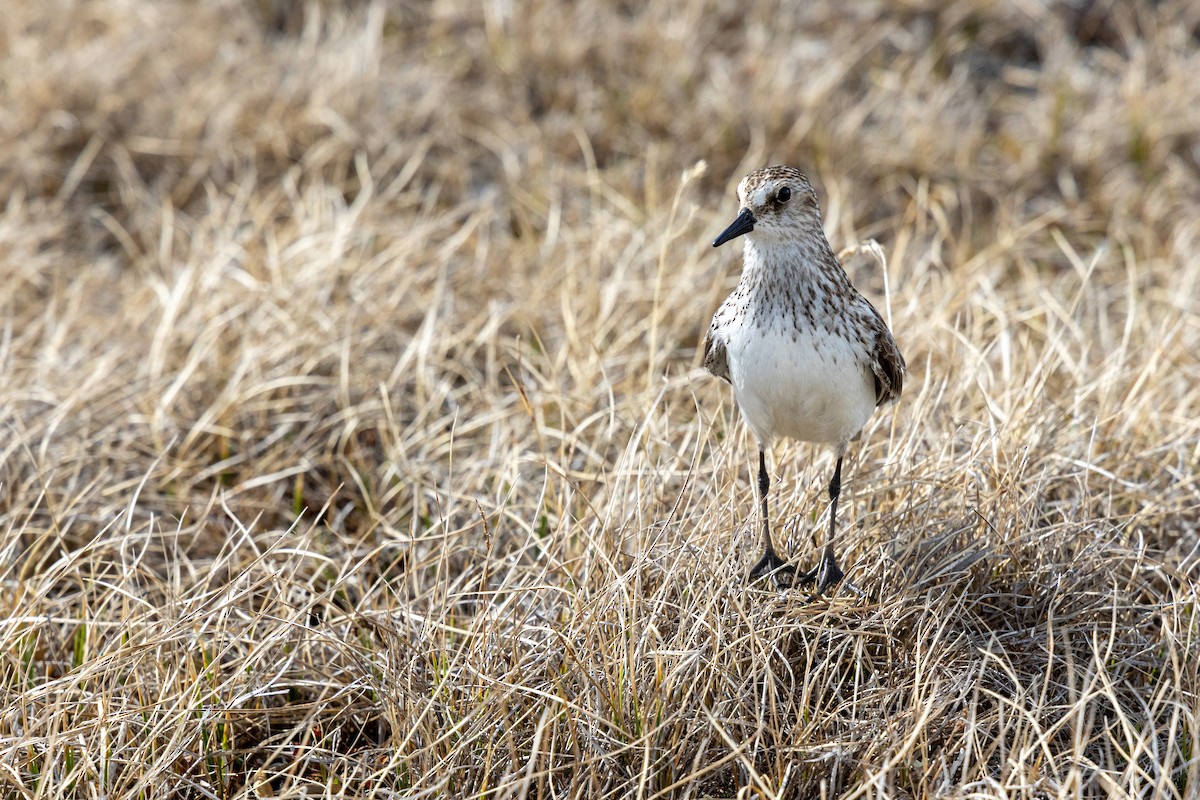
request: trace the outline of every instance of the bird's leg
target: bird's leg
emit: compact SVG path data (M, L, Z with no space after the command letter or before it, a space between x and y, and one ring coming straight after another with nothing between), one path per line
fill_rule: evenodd
M829 497L831 502L829 531L819 564L810 571L797 574L795 579L800 583L816 582L816 593L821 593L831 586L840 582L844 575L837 563L834 548L834 542L836 530L836 515L841 486L841 473L843 456L839 453L833 476L828 487Z
M836 531L836 515L841 486L841 476L843 456L839 454L836 464L834 474L829 485L829 495L831 503L829 532L822 556L816 571L817 592L822 592L829 587L838 583L842 580L844 574L837 564L834 548L834 543Z
M758 483L762 521L764 552L763 556L751 570L748 577L751 582L767 574L773 575L777 584L788 587L792 585L796 572L795 567L787 564L774 549L770 533L768 509L768 496L770 484L764 451L760 445Z

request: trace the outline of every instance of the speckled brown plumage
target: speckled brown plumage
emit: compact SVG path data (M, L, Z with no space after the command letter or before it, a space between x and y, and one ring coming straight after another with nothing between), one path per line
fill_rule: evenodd
M732 384L739 408L759 443L759 473L765 554L751 572L752 579L768 572L787 581L814 580L820 591L842 578L833 553L837 500L840 489L842 457L875 408L899 399L906 370L904 359L880 314L853 286L824 236L816 193L803 174L791 167L775 166L748 174L737 187L741 210L736 220L714 241L714 247L744 234L743 272L738 286L715 313L705 342L703 364L708 371ZM766 502L769 485L764 450L778 437L828 444L836 450L837 461L830 487L830 532L821 562L812 572L799 574L776 555L771 541Z

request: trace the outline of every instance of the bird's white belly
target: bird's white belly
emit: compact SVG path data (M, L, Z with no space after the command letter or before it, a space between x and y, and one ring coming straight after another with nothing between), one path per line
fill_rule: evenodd
M853 345L839 336L814 337L806 331L794 336L790 326L759 327L748 325L730 336L726 346L729 370L739 408L760 443L767 445L777 437L843 446L865 426L876 406L873 378Z

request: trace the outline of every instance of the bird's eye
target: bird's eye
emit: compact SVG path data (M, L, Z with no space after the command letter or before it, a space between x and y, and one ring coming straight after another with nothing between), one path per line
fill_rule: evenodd
M777 197L778 202L787 202L791 197L792 193L789 187L785 186L778 190Z

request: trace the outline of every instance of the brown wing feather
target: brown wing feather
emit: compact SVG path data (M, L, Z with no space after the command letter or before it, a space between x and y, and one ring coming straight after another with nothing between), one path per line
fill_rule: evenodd
M712 374L730 383L725 343L716 334L710 327L705 339L704 348L703 367Z
M871 367L875 377L877 407L893 402L899 399L902 390L904 377L906 373L906 363L894 339L881 319L872 355Z
M873 374L877 408L889 403L897 401L900 397L907 368L905 361L896 343L885 322L872 304L863 297L864 303L870 311L870 318L862 320L864 324L874 329L874 335L871 341L870 366Z

